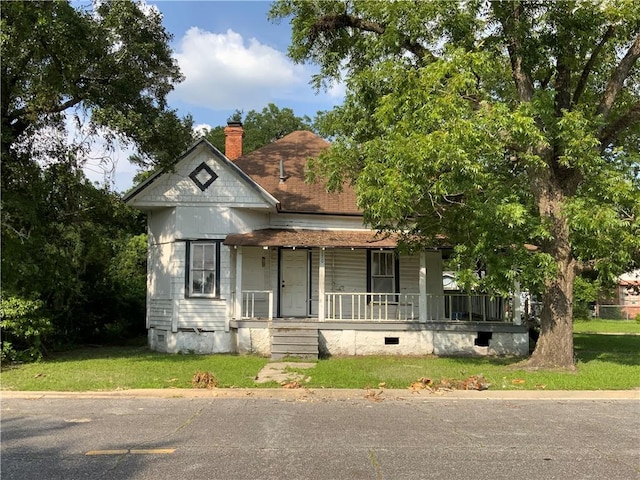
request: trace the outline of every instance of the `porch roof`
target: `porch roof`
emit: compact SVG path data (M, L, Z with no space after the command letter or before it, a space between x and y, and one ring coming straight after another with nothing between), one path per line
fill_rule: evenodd
M396 248L398 241L397 235L385 235L372 231L339 231L292 229L264 229L242 234L229 234L223 244L231 246L294 247L320 247L343 248Z

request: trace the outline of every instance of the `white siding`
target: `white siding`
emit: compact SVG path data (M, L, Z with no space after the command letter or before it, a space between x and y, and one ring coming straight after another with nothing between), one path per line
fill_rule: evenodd
M179 302L180 315L178 328L196 328L206 330L224 330L226 326L226 302L221 300L207 299L186 299L182 298Z
M271 290L271 256L269 250L257 247L243 247L243 270L242 274L243 292L252 291L262 291ZM256 317L264 318L268 316L268 309L269 303L267 294L254 294L250 299L243 298L243 304L248 301L250 310Z
M231 300L232 294L234 290L235 278L234 272L235 264L235 260L231 254L232 248L221 244L220 253L221 257L219 266L220 272L220 295L221 299Z
M427 305L427 319L432 320L439 320L443 318L445 314L445 304L442 274L442 256L440 251L428 251L425 253L426 259L426 268L427 272L426 281Z
M362 249L351 250L349 249L326 249L325 254L325 292L366 292L366 250ZM319 256L319 251L315 248L312 252L312 287L311 291L312 295L312 315L317 315L318 309L318 286L319 280L318 276ZM350 314L351 310L349 306L344 312Z
M172 299L151 299L149 305L149 328L157 328L165 330L170 330L172 317Z
M440 251L427 251L426 254L427 280L426 291L427 289L427 294L436 295L444 295L442 275L442 256Z
M177 206L176 211L176 238L191 239L210 239L223 238L230 233L244 233L269 227L269 215L263 212L230 208L226 206Z
M167 244L152 244L148 245L148 276L147 287L150 298L171 298L171 280L172 258L173 243Z
M262 193L247 182L231 167L224 161L219 158L206 145L200 145L176 165L175 172L161 175L128 203L137 208L161 207L171 205L185 205L212 204L241 206L245 208L260 208L267 209L272 208ZM218 177L203 193L189 176L204 161Z
M419 277L420 259L419 255L406 256L402 254L399 258L399 267L400 277L399 281L400 293L407 294L419 294Z
M343 216L323 215L288 214L271 215L271 228L290 228L328 230L357 230L362 229L370 232L370 229L364 227L362 217L358 216L351 216L347 217Z
M148 235L150 243L156 244L167 243L174 240L175 226L175 208L164 208L162 209L158 209L147 212Z

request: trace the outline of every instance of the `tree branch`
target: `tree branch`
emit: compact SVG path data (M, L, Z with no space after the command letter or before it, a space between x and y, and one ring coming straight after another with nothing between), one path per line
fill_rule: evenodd
M607 116L611 109L615 101L618 94L622 88L625 80L634 66L637 60L640 56L640 34L638 34L624 57L617 66L608 82L604 93L598 106L596 113L600 115Z
M507 46L510 59L513 79L521 102L529 102L533 97L533 85L530 74L525 68L523 63L522 48L521 40L518 35L517 30L517 26L521 23L522 5L516 2L493 2L492 7L501 24L506 37L508 41ZM511 11L504 12L500 9L511 7Z
M74 97L67 100L67 101L49 108L38 109L26 108L22 108L13 112L12 114L8 116L9 121L12 122L16 121L20 122L24 116L34 114L40 115L41 114L48 114L59 113L78 104L83 101L83 97Z
M597 60L599 55L607 42L612 37L615 30L615 26L609 26L598 45L593 50L583 70L573 95L573 99L572 103L575 105L579 100L586 87L588 78Z
M554 104L556 117L561 118L563 114L562 111L571 109L571 94L570 90L571 76L571 72L564 56L565 55L558 57L556 64L556 72L554 86L555 93Z
M614 122L606 126L602 131L599 137L601 145L601 151L603 151L611 145L617 138L619 134L634 123L640 121L640 103L637 103L628 110L628 111Z
M380 35L384 34L386 30L386 26L380 23L367 20L345 13L332 15L325 15L319 18L312 27L309 37L312 44L323 33L328 33L346 28L353 28L357 30L375 33ZM401 47L414 55L421 61L434 61L436 58L432 52L419 43L412 41L405 37L401 42Z

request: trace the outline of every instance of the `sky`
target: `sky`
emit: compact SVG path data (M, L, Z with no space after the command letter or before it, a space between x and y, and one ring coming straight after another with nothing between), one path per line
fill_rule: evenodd
M344 91L340 84L327 91L317 92L310 84L311 78L318 68L312 65L297 65L285 55L291 39L291 28L287 19L275 24L267 18L271 1L160 1L146 0L146 6L156 8L162 13L164 26L173 36L171 46L179 66L185 78L168 97L169 107L177 110L180 115L192 114L195 127L213 127L226 124L226 120L238 109L246 113L251 110L260 111L271 102L281 108L291 108L297 116L308 115L312 120L318 111L327 110L342 102ZM115 170L106 177L103 168L86 168L87 176L94 181L110 181L117 192L131 188L136 170L126 159L131 152L123 149L114 154Z

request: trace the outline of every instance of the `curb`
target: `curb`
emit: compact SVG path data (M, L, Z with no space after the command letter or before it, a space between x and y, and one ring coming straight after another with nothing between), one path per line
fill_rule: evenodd
M141 398L180 399L203 398L231 398L268 399L310 401L349 400L363 400L375 401L388 400L411 401L442 400L496 400L525 401L529 400L542 401L608 401L631 400L640 401L640 389L630 390L610 390L576 391L559 390L553 391L531 390L480 391L470 390L461 390L430 392L426 390L413 391L406 389L325 389L243 388L233 389L141 389L106 391L68 392L44 391L0 391L0 400L9 399L122 399Z

